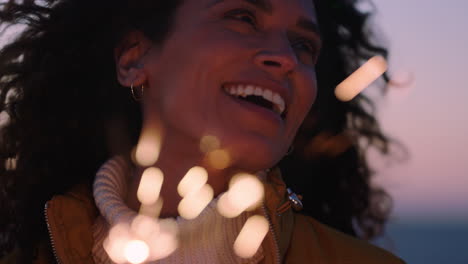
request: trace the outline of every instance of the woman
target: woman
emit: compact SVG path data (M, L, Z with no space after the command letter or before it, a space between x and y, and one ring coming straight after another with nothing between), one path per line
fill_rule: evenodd
M142 131L157 126L164 139L155 165L164 172L165 181L160 193L165 202L160 217L176 217L180 198L176 191L177 184L191 166L200 165L207 169L215 197L226 190L231 176L240 171L255 173L280 166L285 183L304 196L304 209L298 214L288 207L280 213L274 213L287 199L286 188L277 170L272 170L265 184L267 215L278 235L268 234L262 245L263 254L252 263L306 263L316 261L335 263L402 263L392 255L322 225L319 221L350 235L368 239L380 234L388 215L388 203L384 192L370 188L369 179L371 173L365 160L365 149L371 145L386 153L389 140L380 132L376 120L365 110L371 103L363 95L348 103L340 102L333 97L333 88L363 60L375 54L386 55L385 49L372 45L365 27L366 15L356 9L357 1L260 0L106 1L49 0L43 1L5 2L0 11L1 24L27 24L23 33L0 52L1 109L9 114L9 119L2 129L1 157L2 215L2 252L10 261L18 255L24 264L32 261L47 263L55 258L62 263L98 263L102 261L96 249L102 247L93 230L106 208L95 209L90 191L97 171L108 160L118 154L129 157ZM199 148L200 140L208 135L218 138L221 147L230 157L230 165L221 169L211 166ZM125 161L128 196L121 199L134 211L139 206L134 197L142 168ZM44 203L62 205L64 210L49 207L44 217ZM50 216L61 218L59 225L50 224ZM357 144L367 139L368 146ZM209 256L195 261L206 262Z

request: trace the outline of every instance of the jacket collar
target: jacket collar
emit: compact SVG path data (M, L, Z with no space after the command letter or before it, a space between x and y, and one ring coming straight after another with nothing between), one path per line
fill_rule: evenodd
M99 214L94 202L90 186L82 184L77 186L67 193L63 195L54 196L46 205L45 214L54 253L59 262L64 264L75 263L93 264L92 249L94 241L92 229L94 223ZM271 232L269 232L263 243L265 260L264 258L264 263L281 263L285 255L292 236L294 217L291 209L279 214L279 208L284 204L289 202L287 196L286 186L281 177L280 169L276 168L268 174L267 179L264 183L265 189L265 202L262 208L269 219L271 226Z

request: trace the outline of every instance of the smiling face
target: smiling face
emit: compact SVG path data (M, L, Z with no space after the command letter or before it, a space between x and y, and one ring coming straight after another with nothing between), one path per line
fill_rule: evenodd
M280 160L290 145L298 129L309 110L316 96L315 64L320 46L320 41L316 28L316 18L312 0L185 0L177 12L172 32L161 47L154 47L149 51L144 68L146 83L144 103L144 115L149 116L149 112L158 114L165 128L166 140L179 143L181 148L194 148L205 134L216 136L231 155L234 167L245 170L254 171L271 167Z

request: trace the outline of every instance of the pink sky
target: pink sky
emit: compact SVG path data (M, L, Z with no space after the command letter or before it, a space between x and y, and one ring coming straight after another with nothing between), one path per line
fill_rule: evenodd
M468 68L468 34L466 34L468 1L460 0L441 1L429 0L375 0L379 13L377 21L390 43L391 51L390 70L410 72L415 76L415 81L409 88L393 88L387 98L380 101L380 118L383 128L391 135L404 142L412 154L408 162L385 169L383 165L375 181L386 186L395 199L395 218L409 218L418 217L468 219L468 103L468 86L465 80Z

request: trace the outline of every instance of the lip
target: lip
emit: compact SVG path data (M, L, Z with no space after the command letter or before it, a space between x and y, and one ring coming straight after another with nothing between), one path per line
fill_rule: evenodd
M243 100L228 94L224 93L225 96L234 103L240 106L249 113L255 113L261 115L263 120L268 120L273 123L278 124L284 124L285 120L279 114L274 112L274 111L268 109L249 102Z
M285 113L287 113L290 105L291 96L291 92L289 88L278 83L273 81L263 80L241 80L239 81L231 81L223 83L221 88L222 88L229 85L249 85L260 86L260 87L268 89L275 93L279 94L283 99L285 103Z

